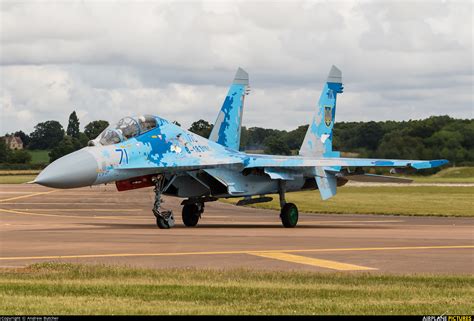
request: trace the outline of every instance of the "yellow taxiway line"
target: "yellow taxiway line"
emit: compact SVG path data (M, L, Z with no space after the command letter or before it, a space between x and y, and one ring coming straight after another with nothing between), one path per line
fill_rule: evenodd
M27 198L35 196L48 194L56 192L59 192L56 190L52 190L54 191L43 192L39 192L26 195L19 196L5 199L0 199L0 201L1 203L10 201L20 199Z
M7 210L18 211L28 211L24 213L29 213L38 214L40 213L28 212L31 211L42 211L63 212L96 212L141 212L144 210L140 209L99 209L95 208L85 209L75 209L67 208L69 209L61 208L53 208L55 209L45 208L41 209L41 208L36 209L22 208L11 208ZM59 215L54 215L57 216L61 216ZM0 209L0 211L2 210L4 209Z
M70 209L20 209L14 208L8 209L4 209L0 208L0 212L4 212L12 214L55 217L68 218L106 218L108 217L93 216L64 215L58 214L36 213L30 211L41 211L64 212L129 212L142 212L142 209ZM304 224L309 225L319 225L347 223L351 223L355 225L362 225L366 223L394 223L405 222L402 220L374 220L366 221L362 220L346 221L342 220L340 221L305 221ZM267 222L251 221L235 221L231 223L238 224L268 225L272 223ZM212 215L206 215L204 219L227 218L230 216ZM123 219L136 219L132 217L123 217ZM16 204L34 204L32 203L13 203ZM51 203L40 203L43 204L53 204Z
M123 216L91 216L69 215L65 215L57 214L59 215L53 214L41 213L27 212L15 210L5 209L1 209L0 207L0 212L4 212L14 214L26 215L37 216L53 217L66 218L74 218L85 219L89 218L94 219L108 219L115 218L113 219L134 220L143 220L143 218L139 218ZM119 212L125 210L116 210ZM94 212L94 209L89 210Z
M31 192L23 191L25 192L19 191L0 191L0 194L31 194Z
M11 260L61 259L82 258L96 258L119 257L148 257L171 256L203 255L218 255L241 254L247 254L276 253L298 253L311 252L315 253L320 252L340 252L363 251L381 251L404 250L417 250L440 249L474 249L474 245L454 245L450 246L424 246L402 247L384 247L350 248L337 248L315 249L289 249L267 250L249 250L227 251L190 252L152 253L121 253L99 254L67 255L34 256L4 257L0 257L0 261Z
M260 253L249 253L249 254L260 257L279 260L294 263L326 268L341 271L346 271L369 270L378 270L374 268L344 263L335 261L319 259L280 252L262 252Z

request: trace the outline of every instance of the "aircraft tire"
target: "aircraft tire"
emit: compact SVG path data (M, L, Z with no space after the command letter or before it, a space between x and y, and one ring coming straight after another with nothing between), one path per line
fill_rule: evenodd
M160 217L157 217L156 219L156 223L159 228L162 229L169 229L170 227L166 220Z
M200 218L200 214L201 214L199 207L195 204L188 204L183 206L182 213L182 220L185 226L189 227L193 227L196 226Z
M286 203L281 210L281 212L280 216L283 226L287 228L292 228L296 226L298 221L298 210L296 205L292 203Z

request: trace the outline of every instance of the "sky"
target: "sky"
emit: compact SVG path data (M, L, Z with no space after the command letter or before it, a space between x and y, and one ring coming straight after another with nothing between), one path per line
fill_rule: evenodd
M203 119L214 122L237 68L242 67L249 73L251 92L245 99L243 126L255 126L288 130L309 123L315 111L320 92L330 69L333 64L343 71L344 93L338 97L336 121L404 120L425 118L434 115L448 115L458 118L474 118L473 91L473 1L465 1L144 1L10 1L0 0L0 134L22 130L29 134L37 123L49 120L58 120L66 127L69 114L75 109L82 127L91 121L101 119L114 122L125 116L141 114L154 114L187 127L194 121Z

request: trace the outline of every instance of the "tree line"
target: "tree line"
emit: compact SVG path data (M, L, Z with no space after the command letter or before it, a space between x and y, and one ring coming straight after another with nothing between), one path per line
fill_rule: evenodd
M4 136L15 136L20 137L26 150L11 150L7 147L4 140L0 140L0 163L19 164L27 164L31 162L31 156L27 150L49 150L49 163L65 155L87 146L89 140L96 138L109 124L107 121L101 120L93 121L87 124L84 128L84 132L80 132L80 123L75 110L69 116L68 124L65 131L60 122L53 120L38 123L34 128L34 131L28 135L21 130Z
M333 136L333 149L347 153L352 153L359 157L411 159L448 159L454 165L474 165L474 119L457 119L446 116L433 116L422 120L397 121L341 122L335 124ZM50 150L49 155L50 162L62 156L86 146L89 140L94 139L110 124L103 120L92 121L84 127L84 132L80 132L80 123L75 111L70 115L66 131L59 122L54 120L38 123L35 127L33 132L28 135L21 130L11 134L21 138L26 148L32 150ZM242 127L240 149L269 154L288 155L297 154L309 125L302 125L290 131L257 127ZM26 151L12 151L8 149L2 139L0 143L0 163L27 163L32 159ZM190 126L190 131L207 138L212 130L212 124L201 118Z
M333 136L333 150L354 154L358 157L404 159L447 159L454 165L474 165L474 119L457 119L446 116L433 116L422 120L395 121L345 122L335 122ZM291 155L297 154L309 125L302 125L290 131L257 127L242 127L240 150L247 150L262 151L267 154ZM192 124L190 130L207 138L213 126L206 121L200 120Z

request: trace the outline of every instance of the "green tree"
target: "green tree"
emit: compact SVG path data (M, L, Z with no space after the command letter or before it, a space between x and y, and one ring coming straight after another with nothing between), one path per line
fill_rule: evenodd
M248 143L247 147L255 148L258 147L263 147L263 143L266 137L267 137L267 133L266 129L258 127L252 127L248 129Z
M304 125L300 126L296 129L289 132L285 135L284 136L284 140L285 142L291 150L299 150L302 144L305 135L309 126L307 125Z
M58 144L58 145L53 148L49 153L50 161L51 162L63 156L73 152L82 148L80 140L76 138L66 135Z
M426 153L425 148L422 142L422 138L409 136L399 131L395 131L384 135L384 136L378 148L376 153L377 157L383 158L394 159L421 159Z
M64 130L62 126L59 122L55 121L47 121L45 122L39 123L35 126L35 130L30 134L31 140L29 146L30 149L50 149L57 145L64 137Z
M245 150L248 145L249 135L247 128L244 126L242 126L241 129L240 145L239 149L241 150Z
M376 150L384 134L382 127L380 124L374 121L371 121L366 123L362 123L358 128L358 132L356 135L356 147L360 147L365 148L372 150Z
M25 150L15 150L11 151L7 160L8 163L15 164L26 164L30 163L32 158L30 154Z
M265 146L264 140L268 138L268 137L275 136L281 137L286 134L286 131L282 131L273 129L268 129L257 127L252 127L248 129L248 142L247 147L249 147L252 149L257 149L261 148Z
M88 136L84 133L80 132L79 135L79 137L77 139L81 148L87 146L89 141L89 140Z
M7 146L5 140L6 139L0 138L0 163L7 163L11 153L11 151Z
M278 136L270 136L266 138L264 142L265 146L265 152L266 154L279 155L291 155L291 151L287 144L284 141L282 137Z
M85 130L84 132L86 136L87 136L89 140L95 139L99 134L109 126L108 122L104 120L97 120L91 122L85 126Z
M67 135L72 137L77 138L79 137L80 129L80 124L79 120L75 111L74 111L70 114L66 133Z
M463 137L461 133L442 129L442 130L436 132L430 137L426 141L428 145L432 149L434 158L444 158L449 160L453 162L460 162L464 161L467 155L466 150L462 147Z
M202 119L192 123L190 128L188 130L196 134L205 138L208 138L212 130L213 126L213 125Z

